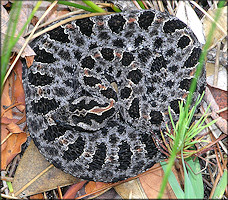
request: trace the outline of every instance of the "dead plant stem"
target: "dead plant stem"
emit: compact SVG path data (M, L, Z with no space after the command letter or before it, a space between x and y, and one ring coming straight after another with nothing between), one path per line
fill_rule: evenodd
M221 42L219 42L217 46L216 58L215 62L214 75L213 85L217 86L218 82L218 78L219 64L219 60L220 52Z

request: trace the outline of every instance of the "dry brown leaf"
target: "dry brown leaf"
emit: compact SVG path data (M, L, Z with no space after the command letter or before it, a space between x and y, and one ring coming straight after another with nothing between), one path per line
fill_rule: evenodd
M164 174L164 172L162 168L159 163L158 163L151 168L155 170L151 170L150 173L146 173L141 176L139 176L139 179L144 190L146 194L149 199L156 199L160 190L160 189ZM167 186L163 196L163 198L174 199L176 199L176 197L169 184L167 184ZM176 169L175 171L173 167L173 170L172 170L176 177L177 177L177 174Z
M207 86L210 90L210 91L212 94L215 100L218 105L220 110L227 107L227 91L225 91L215 87L208 84ZM226 120L228 119L228 111L226 110L218 114L220 115L220 116Z
M38 178L36 179L40 174L50 166L50 164L40 153L32 140L30 144L23 155L22 159L20 161L15 174L13 183L12 183L14 190L14 194L19 197L32 195L57 188L57 186L64 187L62 186L70 185L74 183L79 182L80 180L70 175L65 173L58 169L54 167L52 167Z
M8 129L7 129L5 124L1 124L1 152L4 151L7 145L4 141L3 143L3 141L7 136L9 133Z
M67 6L63 6L65 7L59 5L55 5L53 9L49 12L47 16L46 16L44 21L46 22L54 20L58 17L65 14L69 13L69 9L68 11ZM49 7L48 5L47 9Z
M56 5L46 17L45 16L44 22L50 21L54 19L55 21L57 17L67 13L69 12L66 5ZM51 4L50 2L44 1L43 1L40 7L40 9L38 9L36 13L32 22L33 25L36 24L37 20L41 18L41 17Z
M18 60L14 67L14 70L17 76L17 78L19 78L22 82L22 70L23 72L22 66L22 62L19 60Z
M23 132L19 126L13 122L11 122L11 123L7 125L7 129L12 133L22 133Z
M26 64L28 68L33 64L34 58L36 56L25 56Z
M148 199L147 196L144 191L138 178L133 180L132 180L119 185L114 187L115 191L120 195L122 199Z
M210 87L206 87L205 94L204 98L208 105L210 104L210 109L212 110L211 115L211 117L215 120L216 118L216 122L215 123L220 130L224 133L227 134L227 120L223 118L217 113L220 109L219 106L213 96L209 88Z
M40 194L33 195L28 198L31 199L36 199L34 200L40 199L38 200L44 199L44 195L42 193L38 193Z
M3 42L6 36L8 26L9 16L8 12L5 9L1 4L1 47L2 49ZM17 26L16 33L15 32L16 36L20 31L24 24L24 20L27 20L28 17L25 17L25 15L28 16L25 14L25 10L23 11L24 8L22 7L22 13L18 21L19 22ZM13 52L19 52L23 45L24 45L25 41L26 40L22 37L20 37L17 43L13 49ZM23 57L27 56L36 55L34 51L27 45L23 52L21 56ZM29 1L25 1L22 3L27 2L31 2ZM30 11L31 13L31 8ZM14 39L16 38L15 36ZM34 1L33 3L35 3Z
M21 145L26 142L27 138L27 137L26 133L23 132L19 134L11 134L8 138L4 143L6 143L6 147L2 150L1 148L1 168L2 170L6 169L6 167L13 159L20 151L21 153ZM7 133L10 134L10 132Z
M23 1L22 4L22 8L21 8L19 17L17 27L17 31L19 34L19 32L22 28L26 22L31 13L33 9L37 3L37 1ZM26 34L28 30L28 26L27 26L23 34L22 35L22 36Z
M10 119L6 117L2 117L1 119L1 123L4 124L9 124L13 122L13 123L17 124L18 120L19 119Z
M1 143L2 141L1 155L2 159L1 160L1 169L5 169L6 167L12 160L17 154L21 152L21 145L27 140L27 136L23 131L18 125L19 124L25 121L25 115L21 112L22 116L21 118L17 116L17 118L14 117L17 115L17 112L12 112L12 108L16 105L13 100L16 97L13 97L14 92L18 87L19 82L15 84L15 73L12 73L7 80L4 86L1 101L1 123L5 123L1 125ZM20 80L21 83L20 75L16 77L16 79ZM23 87L21 93L22 91L21 95L23 95ZM18 98L20 94L18 92ZM17 69L19 73L19 71L21 70Z
M4 112L4 116L10 119L14 118L13 117L12 111L11 109L5 112L6 109L11 105L12 105L12 101L11 100L9 91L10 83L9 79L7 80L6 80L3 90L1 98L1 116L2 116Z
M63 199L74 199L77 193L84 185L87 181L85 180L83 181L82 181L71 186L67 191L63 197Z
M22 103L16 107L22 112L25 110L25 96L23 87L22 82L22 62L19 60L18 60L15 66L14 70L16 73L16 79L14 85L15 86L13 92L13 96L15 99L15 103Z
M85 187L85 191L87 195L88 194L96 190L105 186L111 185L109 183L99 182L90 181ZM92 195L99 195L97 194L102 193L102 191L94 194Z
M17 124L18 120L19 119L10 119L6 117L2 117L1 119L1 123L4 124L9 124L13 122L13 123Z
M226 32L227 28L227 6L220 9L222 9L221 15L219 19L218 23ZM207 38L211 28L212 22L209 18L205 16L203 19L203 24L205 32L205 34L206 38ZM223 37L224 37L225 33L223 33L216 25L216 29L213 35L213 39L211 43L211 45L215 44L217 41ZM217 9L213 9L215 10L208 10L208 12L207 12L210 16L214 18L217 11Z

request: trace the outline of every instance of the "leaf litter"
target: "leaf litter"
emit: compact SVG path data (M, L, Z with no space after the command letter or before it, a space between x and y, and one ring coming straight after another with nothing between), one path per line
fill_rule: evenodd
M18 61L13 71L7 80L3 89L1 103L1 134L2 148L1 152L2 158L2 170L7 170L7 166L12 162L13 158L21 152L21 145L26 142L27 138L25 131L25 106L23 89L21 79L21 74L22 70L20 61ZM60 176L62 172L51 166L44 158L39 158L41 156L32 141L19 163L13 181L14 192L19 197L33 195L37 193L41 193L64 185L68 185L73 183L78 182L70 187L62 198L74 198L80 187L87 183L84 181L80 182L80 180L73 177L68 177L72 182L65 180L67 174ZM99 191L110 189L112 186L122 198L130 198L139 197L156 198L159 188L159 181L162 182L162 171L152 169L148 173L139 175L137 178L132 178L123 182L109 185L101 183L89 182L84 186L86 195L91 194L98 196L103 193ZM221 119L221 125L217 124L211 131L216 139L223 134L221 130L225 129L225 125L227 121L227 111L226 107L227 95L225 91L209 85L208 87L217 105L216 110L213 106L211 109L211 115L217 117ZM63 14L65 14L69 11L64 7L61 9L56 5L45 19L46 21L50 21ZM28 67L32 64L35 53L27 46L22 55L22 58L26 56L26 60ZM9 20L7 11L2 6L2 12L6 17L2 19L1 35L3 39L8 21ZM20 16L25 19L31 11L33 3L29 3L23 2L23 12ZM33 21L34 26L37 21L45 11L50 4L49 2L43 2L43 7L39 11ZM225 41L224 33L218 27L218 34L216 34L212 47L219 41ZM147 5L151 5L164 10L162 2L150 1ZM169 185L166 194L166 198L176 198ZM204 168L209 170L210 160L215 161L209 157L214 154L211 152L207 152L208 161ZM18 52L22 46L25 40L21 38L14 51ZM219 149L218 143L226 153L225 145L228 141L218 141L217 148ZM210 26L211 20L204 16L203 23L204 26ZM175 13L173 9L175 6L168 1L168 11ZM212 167L214 171L214 175L210 175L212 181L215 177L219 181L220 176L214 177L217 171ZM221 166L224 168L227 161L223 159ZM211 100L205 99L204 102L207 105ZM204 182L209 187L211 186L204 178ZM219 21L220 24L223 28L224 21ZM0 5L5 5L6 1L2 1ZM213 11L207 12L213 16ZM24 25L21 23L18 30ZM222 156L221 151L219 151L220 157ZM226 18L222 17L219 19L223 20ZM193 11L190 8L189 14ZM40 159L40 163L35 162ZM34 196L40 197L45 195ZM35 159L31 162L31 158ZM26 186L22 191L23 186ZM224 14L226 10L224 7ZM218 78L219 82L222 81ZM46 169L47 171L42 174ZM214 66L212 65L212 71ZM206 34L207 36L207 27Z

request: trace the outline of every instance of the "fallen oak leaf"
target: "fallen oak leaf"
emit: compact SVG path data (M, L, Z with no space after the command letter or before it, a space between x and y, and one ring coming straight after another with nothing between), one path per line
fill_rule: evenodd
M25 132L22 132L18 134L8 132L7 138L5 138L1 141L4 143L6 143L6 145L4 149L1 149L1 169L4 170L5 170L7 165L11 162L16 155L21 152L21 145L26 142L27 138L27 136Z
M207 87L206 86L205 95L204 97L206 102L210 103L210 107L212 111L211 116L214 120L216 119L217 121L215 123L223 133L227 134L227 120L226 120L219 116L216 112L219 111L219 107L214 98L212 94L211 93L210 89Z
M12 108L17 106L22 104L20 103L16 103L12 105L11 105L8 107L4 105L3 106L4 109L1 114L1 117L5 115L6 112L11 111L12 116L13 115L12 110ZM11 118L12 118L12 117L11 116Z
M19 120L17 119L10 119L6 117L1 117L1 124L7 124L5 125L12 123L13 121L16 125Z
M77 197L74 199L79 199L88 198L88 196L95 195L93 194L100 192L100 191L109 190L107 189L112 188L126 182L136 179L149 173L151 173L151 171L157 170L155 169L159 167L155 166L154 166L145 172L138 175L134 177L128 178L128 179L113 183L109 183L108 185L102 187L95 190L90 193ZM161 168L160 166L159 168Z
M83 181L82 181L71 186L68 190L63 197L63 199L74 199L77 193L84 185L87 181L85 180Z
M40 177L50 169L55 166L51 164L52 165L50 165L44 170L35 177L25 185L18 191L15 193L15 196L17 196L27 188Z
M16 78L15 83L15 85L13 89L13 96L15 99L17 103L22 103L16 106L17 107L19 111L24 112L25 110L25 98L24 91L23 87L22 82L19 78Z
M16 124L20 124L26 122L26 113L24 112L22 117L18 120ZM24 129L23 128L23 130L24 130Z
M96 190L105 186L111 185L109 184L111 183L97 182L91 181L85 186L85 190L86 194L90 193ZM100 194L100 195L103 194L103 191L96 193L94 193L95 196L96 194L96 196Z
M29 199L36 199L34 200L41 199L39 200L44 199L45 199L43 194L41 193L37 194L36 194L29 197Z
M126 182L114 187L115 191L123 198L121 199L147 199L147 197L144 190L143 189L138 178L136 179Z
M6 137L7 139L7 137L9 133L8 128L7 130L6 125L2 124L1 127L1 151L3 151L6 147L7 145L4 141Z
M34 56L25 56L26 64L28 68L33 64L34 58L36 56L32 55Z
M1 116L5 115L7 117L10 119L14 118L13 117L12 110L7 110L8 107L12 104L11 99L9 94L9 90L10 82L8 79L5 83L2 94L1 99Z
M221 89L209 84L207 84L207 86L209 89L211 93L214 98L216 103L217 103L220 110L226 108L227 108L227 91ZM219 114L223 119L227 120L228 118L228 111L226 110L224 111L219 113Z
M17 167L12 184L14 189L14 196L21 197L31 196L32 195L42 193L46 191L52 190L57 188L58 186L61 187L74 184L80 180L74 177L69 174L67 174L51 165L50 164L39 151L32 140L31 140L29 145L26 149Z
M1 124L6 124L7 125L13 122L13 123L17 124L17 125L25 122L26 120L26 115L24 112L22 117L19 118L21 119L15 119L17 118L13 119L10 119L6 117L1 117Z
M9 15L5 8L1 5L1 20L2 24L1 29L1 48L4 42L6 36L7 37L8 37L6 33L7 33L8 24L9 20ZM15 32L15 36L13 38L14 40L22 28L30 13L32 8L31 6L28 6L26 9L23 5L21 10L19 18ZM25 43L25 39L21 36L20 36L12 51L15 52L19 52L21 48L24 44ZM23 57L32 55L36 55L29 45L27 45L24 50L21 56ZM30 1L24 1L23 4L28 4L32 4L28 2ZM35 4L34 1L33 4ZM27 12L28 11L30 12Z
M147 196L147 198L152 199L156 199L160 190L160 188L162 181L164 173L163 169L162 168L159 163L157 163L151 168L155 170L151 170L150 173L146 173L139 176L139 179L144 190ZM174 199L176 199L176 197L169 184L167 184L165 192L163 196L163 198ZM173 171L177 178L176 172L177 171Z
M22 131L20 127L16 124L12 122L11 123L7 125L7 129L12 133L21 133L25 131Z
M25 96L23 87L22 82L22 63L19 59L15 64L14 71L16 74L16 80L14 80L14 84L12 88L12 98L14 98L14 102L18 103L22 103L16 107L20 110L18 111L24 112L25 108Z

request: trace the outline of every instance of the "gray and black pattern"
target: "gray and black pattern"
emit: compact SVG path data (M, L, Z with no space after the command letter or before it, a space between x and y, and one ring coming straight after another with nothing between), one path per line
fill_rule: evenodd
M28 128L33 139L40 152L52 163L58 168L77 177L90 180L108 182L113 182L137 175L143 172L165 157L155 145L160 137L160 128L165 130L165 122L169 122L168 106L171 106L174 119L178 120L178 101L185 100L190 83L201 52L201 46L194 34L185 24L173 16L153 10L140 10L77 20L52 30L36 39L30 44L37 55L33 64L29 69L24 65L23 70L23 84L25 90ZM205 81L205 70L198 83L194 98L204 91Z

